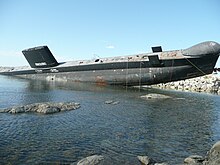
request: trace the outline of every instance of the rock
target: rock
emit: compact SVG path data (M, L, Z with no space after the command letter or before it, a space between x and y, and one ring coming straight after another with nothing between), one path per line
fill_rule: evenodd
M194 155L187 157L184 161L184 165L220 165L220 141L216 142L218 143L215 143L207 154L207 156L203 157L198 155ZM166 163L155 163L150 157L146 156L138 156L138 158L142 165L169 165Z
M11 110L8 108L4 109L0 109L0 113L7 113Z
M220 88L220 76L214 74L210 74L205 76L183 80L172 82L167 83L163 84L152 85L152 87L154 87L164 89L172 89L189 91L198 92L202 92L219 94Z
M22 107L14 107L8 112L13 113L22 113L26 110L24 110L24 106L20 106Z
M6 111L6 109L0 109L0 113L5 113Z
M99 155L94 155L87 157L81 160L76 164L78 165L96 165L100 163L104 158L103 156Z
M146 156L137 156L137 157L141 163L143 165L150 165L154 163L154 162L150 157Z
M204 165L220 165L220 141L218 141L218 142L214 144L208 153L207 159L204 163Z
M220 165L220 141L216 142L218 143L215 143L207 154L207 156L203 157L198 155L194 155L187 157L184 161L184 165ZM166 163L155 163L150 157L146 156L138 156L138 158L142 165L169 165Z
M109 104L113 103L113 100L109 100L105 101L105 104Z
M47 102L45 103L37 103L21 106L14 107L5 109L1 109L0 112L1 113L5 112L8 113L14 113L12 114L19 113L36 112L38 113L49 114L55 113L63 111L74 110L80 107L80 104L78 103L69 102L57 103L51 103Z
M38 109L37 112L39 113L50 114L58 112L60 112L60 108L56 107L44 107L46 108L42 107Z
M150 94L149 94L141 96L140 97L144 99L168 99L173 97L171 97L166 95L160 94L156 94L152 93Z
M108 100L104 102L106 103L104 104L110 104L115 105L119 103L119 101Z
M218 142L214 144L210 150L205 158L201 156L195 155L193 155L189 157L184 160L184 164L191 165L220 165L220 141L218 141Z
M184 160L184 164L191 165L197 165L201 164L202 165L202 162L206 159L201 156L197 155L193 155L188 157Z

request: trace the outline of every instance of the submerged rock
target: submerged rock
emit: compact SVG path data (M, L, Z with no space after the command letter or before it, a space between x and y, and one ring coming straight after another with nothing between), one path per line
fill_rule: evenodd
M104 102L106 103L104 104L110 104L115 105L119 103L119 101L109 100L108 100Z
M103 156L99 155L93 155L88 157L87 157L81 160L76 164L78 165L97 165L105 158Z
M151 158L147 156L137 156L137 157L139 160L141 164L142 165L169 165L166 163L157 163Z
M149 100L150 99L167 99L172 98L172 97L165 95L161 94L157 94L151 93L152 94L148 94L146 95L140 96L141 98Z
M80 104L78 103L68 102L54 103L48 102L44 102L46 103L37 103L21 106L11 107L13 108L0 109L0 113L11 113L15 114L16 113L21 113L34 112L46 114L50 114L59 112L64 111L74 110L79 108L80 106Z
M201 164L202 165L202 162L206 159L204 157L197 155L193 155L188 157L184 160L184 164L189 164L190 165L194 164L198 165Z
M209 151L206 156L192 155L184 159L184 165L220 165L220 141L219 141L215 143ZM144 165L169 165L166 163L155 163L150 157L146 156L138 156L138 158L141 164Z
M199 156L197 155L193 155L185 159L184 162L185 165L220 165L220 141L218 141L218 142L214 144L208 153L206 157Z
M146 156L137 156L137 157L142 165L150 165L154 163L154 162L150 157Z

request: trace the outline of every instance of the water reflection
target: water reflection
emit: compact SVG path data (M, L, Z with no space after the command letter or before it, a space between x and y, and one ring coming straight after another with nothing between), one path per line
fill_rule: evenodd
M47 92L52 89L55 87L51 85L53 84L49 84L47 81L31 80L27 80L27 89L26 87L27 92Z
M100 154L105 157L104 164L138 164L136 157L138 155L148 155L159 161L166 161L173 165L183 161L184 158L193 154L205 154L213 143L220 138L219 121L219 111L220 101L219 96L168 91L156 90L150 89L142 90L110 86L105 87L88 84L79 83L31 81L23 80L13 80L4 78L0 83L0 90L2 103L1 107L8 107L12 105L25 104L36 102L55 101L75 101L81 103L81 108L77 110L64 113L49 115L25 114L16 115L6 114L0 114L0 153L0 164L52 164L56 163L69 164L92 154ZM140 96L151 92L165 94L174 97L171 99L159 100L142 100ZM117 105L105 104L105 100L115 100L120 102ZM9 98L15 98L10 102L5 102ZM6 90L10 92L5 94Z

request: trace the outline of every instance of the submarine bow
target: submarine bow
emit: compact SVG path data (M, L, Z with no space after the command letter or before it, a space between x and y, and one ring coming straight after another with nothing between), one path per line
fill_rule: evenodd
M208 42L203 42L193 46L187 49L183 50L183 55L187 56L191 56L196 55L194 56L210 55L210 54L217 55L220 53L220 44L216 43L218 42L210 41L206 41Z

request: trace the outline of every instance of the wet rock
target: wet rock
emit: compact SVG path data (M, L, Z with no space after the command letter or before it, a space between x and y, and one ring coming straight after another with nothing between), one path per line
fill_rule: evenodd
M220 165L220 141L218 141L218 142L214 144L208 153L207 159L204 163L204 165Z
M218 143L215 143L207 154L206 156L193 155L186 158L185 157L184 164L185 165L220 165L220 141L216 142ZM142 165L169 165L166 163L155 163L150 157L146 156L138 156L138 158Z
M97 165L105 158L103 156L99 155L93 155L88 157L87 157L81 160L76 164L78 165Z
M153 94L149 94L141 96L140 95L141 98L149 100L150 99L167 99L172 98L172 97L165 95L161 94L157 94L151 93Z
M203 92L219 94L220 92L220 76L213 74L209 74L211 75L207 75L199 77L189 79L173 82L157 84L158 85L152 85L152 87L163 89L172 89L186 91L199 92Z
M137 156L137 157L142 165L153 165L154 163L154 162L150 157L146 156Z
M199 156L197 155L193 155L189 157L184 160L184 165L220 165L220 141L218 141L218 142L214 144L208 153L206 157Z
M13 113L13 114L17 113L21 113L34 112L46 114L50 114L59 112L64 111L74 110L79 108L80 106L80 104L78 103L68 102L58 103L54 103L47 102L43 103L37 103L21 106L11 107L13 108L0 109L0 113Z
M218 143L215 143L205 157L197 155L193 155L188 157L184 160L184 164L180 164L183 165L220 165L220 141L216 142ZM154 163L156 162L149 157L147 156L138 156L138 158L142 165L169 165L166 163Z
M110 104L115 105L119 103L119 101L109 100L108 100L104 102L106 103L104 104Z
M24 106L20 106L22 107L14 107L8 112L11 113L20 113L24 112Z
M184 164L191 165L202 165L202 162L206 159L201 156L197 155L193 155L188 157L184 160Z
M7 113L7 109L0 109L0 113Z
M60 108L55 106L49 107L45 107L43 106L36 111L39 113L41 113L48 114L60 112Z

